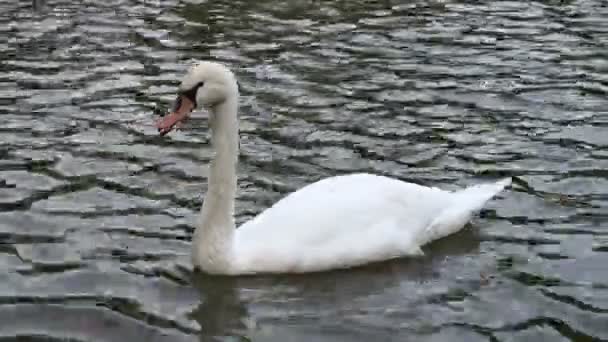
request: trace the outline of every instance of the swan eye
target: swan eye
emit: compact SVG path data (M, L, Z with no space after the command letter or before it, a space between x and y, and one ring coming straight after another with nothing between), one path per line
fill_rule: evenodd
M195 85L195 86L188 90L181 92L181 96L182 95L186 97L195 104L196 104L196 94L199 88L203 86L204 86L204 82L200 82Z

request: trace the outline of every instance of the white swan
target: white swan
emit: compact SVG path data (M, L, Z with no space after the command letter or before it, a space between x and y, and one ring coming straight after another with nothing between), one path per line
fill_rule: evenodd
M185 120L193 110L200 106L209 108L209 125L212 131L211 143L217 152L210 166L207 192L193 239L192 263L206 273L231 275L265 273L303 273L350 267L410 255L420 255L422 245L460 230L485 203L511 183L510 177L491 184L476 185L453 193L371 174L354 174L327 178L309 185L289 195L237 229L233 216L237 183L236 167L239 145L237 108L239 96L237 82L232 72L222 65L211 62L202 62L190 70L183 79L173 111L156 124L160 134L165 135L179 122Z

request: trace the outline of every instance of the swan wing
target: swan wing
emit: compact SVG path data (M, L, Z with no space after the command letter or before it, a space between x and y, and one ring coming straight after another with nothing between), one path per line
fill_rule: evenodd
M306 272L347 267L408 255L418 255L422 253L420 247L428 242L459 230L482 205L507 185L502 183L474 187L457 192L450 192L409 183L390 178L368 174L356 174L327 178L307 186L291 194L237 229L234 250L238 268L252 272Z

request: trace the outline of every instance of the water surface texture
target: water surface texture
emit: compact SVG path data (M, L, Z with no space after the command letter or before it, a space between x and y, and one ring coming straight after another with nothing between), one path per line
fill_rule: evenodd
M476 1L469 0L353 1L288 1L0 0L0 341L19 336L38 341L191 341L216 339L230 341L608 341L608 2L601 0ZM189 253L194 222L206 190L206 166L212 156L205 113L197 113L183 129L161 139L152 125L157 113L166 111L185 70L197 59L213 59L228 64L238 76L241 90L241 147L237 215L239 224L303 185L328 176L360 171L373 172L447 190L513 175L514 185L491 203L464 231L425 247L425 258L393 261L350 270L310 275L236 278L205 277L190 270Z

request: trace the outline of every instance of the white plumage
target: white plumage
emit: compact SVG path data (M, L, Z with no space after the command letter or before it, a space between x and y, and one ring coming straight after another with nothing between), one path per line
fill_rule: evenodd
M209 273L233 275L263 273L301 273L349 267L411 255L420 255L422 245L458 231L493 197L511 183L510 177L494 183L476 185L459 191L451 192L410 183L386 177L369 174L354 174L327 178L306 186L290 194L236 230L233 216L236 191L236 167L238 152L238 88L233 74L221 64L204 62L190 70L182 82L181 91L186 92L198 84L194 105L209 106L213 145L217 154L210 167L209 186L202 209L198 227L194 235L192 258L194 265ZM167 131L182 117L176 117L159 124L159 130Z
M307 272L348 267L410 255L422 255L421 247L427 243L455 232L462 228L485 203L511 182L509 178L496 183L478 185L456 192L449 192L370 174L354 174L328 178L309 185L289 195L253 219L245 223L236 231L234 250L236 273L265 272Z

